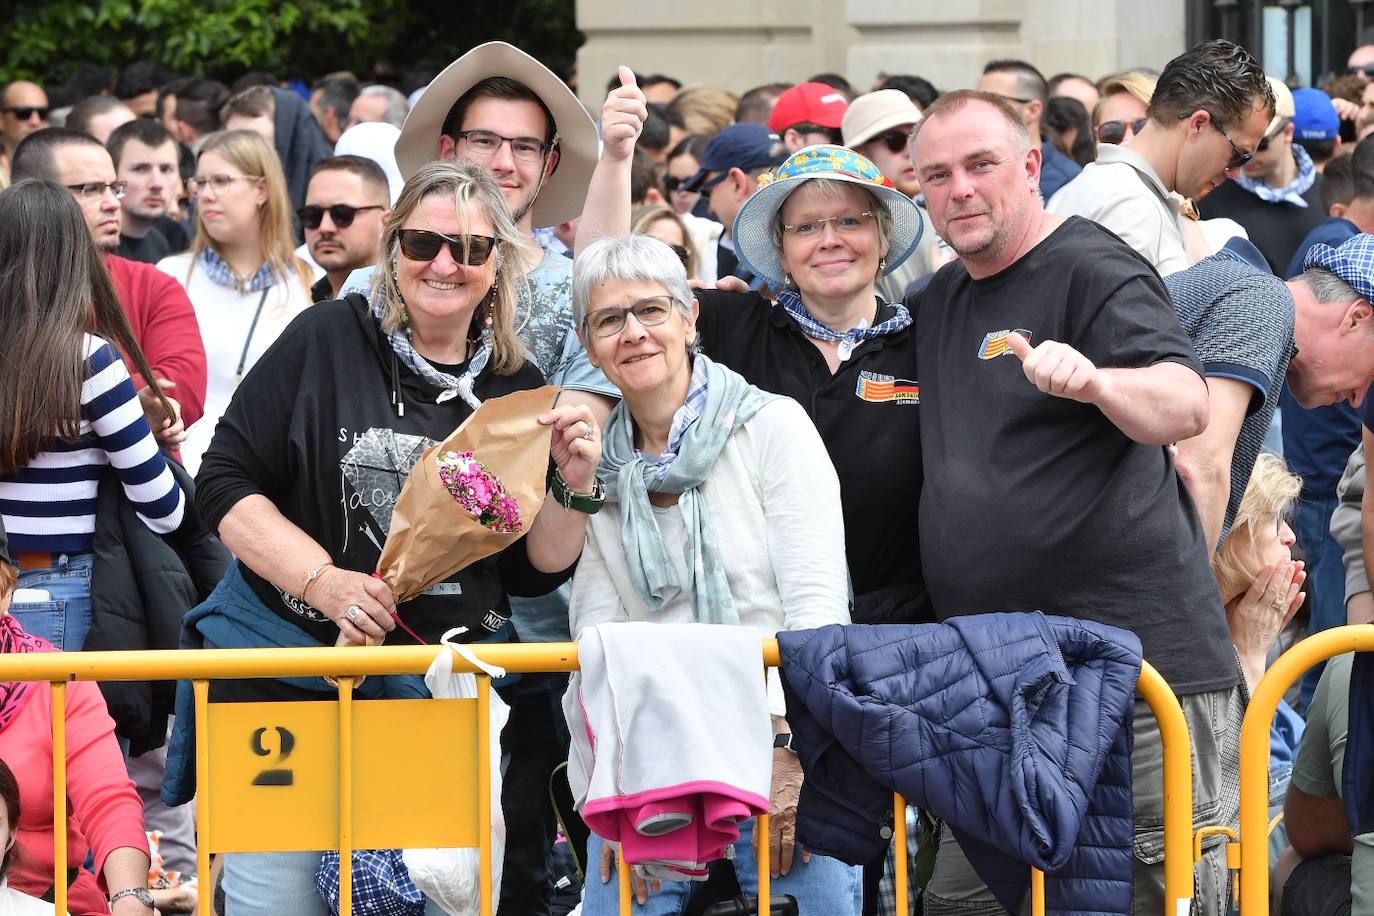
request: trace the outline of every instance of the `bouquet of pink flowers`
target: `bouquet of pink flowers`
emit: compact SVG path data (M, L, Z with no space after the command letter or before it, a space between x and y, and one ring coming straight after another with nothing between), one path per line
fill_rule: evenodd
M439 479L454 499L486 528L498 533L518 533L523 529L518 502L508 494L500 478L491 473L485 464L477 459L472 451L441 451L437 457Z

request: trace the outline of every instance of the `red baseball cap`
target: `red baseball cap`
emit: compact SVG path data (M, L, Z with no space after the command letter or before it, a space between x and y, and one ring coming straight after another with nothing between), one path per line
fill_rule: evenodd
M795 125L805 123L827 128L840 129L849 101L840 90L822 83L804 82L793 86L779 96L770 116L768 128L778 134Z

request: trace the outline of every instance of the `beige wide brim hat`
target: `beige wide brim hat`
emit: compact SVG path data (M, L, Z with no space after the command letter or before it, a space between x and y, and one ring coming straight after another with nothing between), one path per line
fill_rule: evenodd
M594 121L566 84L536 59L506 42L490 42L477 46L447 67L429 84L407 116L394 152L402 176L408 180L420 167L438 157L438 144L443 124L455 102L475 84L490 77L504 77L523 83L542 100L553 116L558 140L559 160L553 173L544 183L530 212L534 228L553 226L578 217L583 210L586 193L599 153L599 141Z

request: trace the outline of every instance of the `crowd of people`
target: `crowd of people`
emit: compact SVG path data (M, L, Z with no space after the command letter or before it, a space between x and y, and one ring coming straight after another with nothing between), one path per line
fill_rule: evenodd
M1078 859L1051 896L1099 912L1159 912L1164 906L1162 741L1154 715L1121 672L1147 658L1175 690L1192 735L1195 828L1237 826L1240 721L1271 655L1307 630L1374 621L1367 562L1374 526L1363 477L1374 413L1374 43L1355 50L1347 74L1320 88L1288 86L1237 45L1213 39L1152 67L1093 77L990 61L974 87L938 89L919 75L884 75L866 92L833 73L735 91L619 69L595 113L541 62L503 42L479 45L411 92L331 73L302 93L258 72L229 87L141 62L60 110L35 82L10 82L0 99L0 652L436 643L455 626L469 642L563 642L627 622L727 626L758 636L828 633L836 648L890 662L890 679L843 684L870 707L923 717L932 670L903 653L939 645L977 657L973 616L1026 611L996 624L1013 676L1054 670L1017 701L1041 704L1097 652L1128 663L1096 678L1105 699L1067 705L1064 721L1114 714L1129 782L1119 854ZM187 912L202 892L226 915L331 912L317 886L323 852L223 853L212 876L195 875L195 737L186 686L75 683L67 695L68 907L71 914ZM773 742L764 795L773 886L807 913L894 914L893 857L935 853L933 871L911 868L925 913L959 916L1019 909L1021 898L987 861L997 805L1033 805L998 788L950 803L893 785L940 820L912 849L890 849L891 814L826 823L840 769L821 763L819 715L787 664L763 688ZM375 571L402 483L418 458L490 399L551 383L563 394L537 421L550 429L548 497L524 537L401 604ZM547 673L504 683L502 916L616 913L615 838L573 827L550 780L578 746L577 681ZM1274 723L1271 804L1287 814L1274 843L1274 901L1283 914L1374 913L1374 837L1345 822L1352 785L1343 750L1359 704L1345 657L1308 676ZM0 912L53 913L51 701L46 684L0 684ZM683 914L758 886L752 819L741 818L732 858L635 870L636 913ZM993 752L1000 692L953 682L933 729ZM264 678L213 683L210 702L321 700L337 694L323 679ZM1206 839L1193 874L1196 912L1218 916L1233 904L1224 836ZM414 679L366 679L364 698L426 696ZM705 716L733 698L707 682L691 707Z

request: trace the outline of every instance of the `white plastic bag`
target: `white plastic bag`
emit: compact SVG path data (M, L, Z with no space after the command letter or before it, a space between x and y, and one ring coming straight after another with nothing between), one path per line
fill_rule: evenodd
M403 849L403 861L417 887L451 916L478 916L480 895L480 857L478 848ZM453 673L451 649L492 678L505 676L504 669L481 662L466 646L455 641L467 629L461 627L447 631L440 642L446 648L439 653L425 676L426 685L433 696L440 699L469 699L478 696L474 673ZM509 708L494 690L490 690L489 745L492 880L490 885L494 895L500 887L506 832L501 806L500 735L509 717Z

